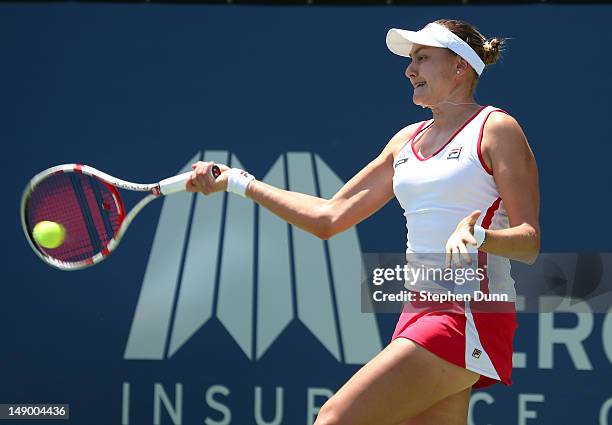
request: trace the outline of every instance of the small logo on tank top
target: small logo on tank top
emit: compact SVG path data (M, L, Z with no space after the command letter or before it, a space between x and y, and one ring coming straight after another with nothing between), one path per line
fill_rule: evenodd
M450 150L446 159L459 159L462 149L462 147L457 147Z
M407 162L409 158L408 156L403 156L398 159L394 165L394 168L397 168L398 166Z
M473 357L477 359L480 358L480 357L482 353L479 349L474 349L473 353L472 354Z

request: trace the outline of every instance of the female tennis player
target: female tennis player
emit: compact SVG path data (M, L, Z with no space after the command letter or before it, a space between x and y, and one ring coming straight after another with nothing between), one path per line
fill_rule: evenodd
M409 125L393 136L380 155L359 172L329 200L280 189L256 180L247 172L220 165L223 172L215 181L209 173L213 163L199 162L194 165L188 190L206 194L226 190L250 198L288 222L325 240L366 219L395 196L406 212L408 253L445 253L449 263L456 265L467 262L467 254L477 252L478 266L486 268L486 276L478 282L483 292L513 294L514 286L510 275L509 258L532 264L539 253L540 233L538 220L539 198L536 162L522 129L514 118L498 108L476 104L473 94L476 84L486 65L494 64L500 55L501 39L486 40L471 24L454 20L437 20L417 32L391 28L387 36L387 45L393 53L412 59L405 73L413 87L413 103L431 109L433 119ZM402 312L390 344L360 370L321 408L315 425L397 425L402 424L465 425L471 389L499 382L510 385L512 342L516 325L514 303L511 297L511 308L486 312L480 310L474 302L449 303L442 308L425 308Z

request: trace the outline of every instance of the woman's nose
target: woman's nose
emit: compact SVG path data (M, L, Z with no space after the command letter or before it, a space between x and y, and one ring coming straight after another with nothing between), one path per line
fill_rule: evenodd
M414 71L413 63L411 62L407 67L405 71L405 76L408 78L415 77L416 75Z

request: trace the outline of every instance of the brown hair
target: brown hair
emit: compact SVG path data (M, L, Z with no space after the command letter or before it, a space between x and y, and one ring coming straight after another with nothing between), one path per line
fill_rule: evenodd
M500 58L502 49L505 43L505 39L497 37L487 40L475 27L468 23L460 20L440 19L434 22L442 25L452 32L468 44L478 55L486 65L492 65Z

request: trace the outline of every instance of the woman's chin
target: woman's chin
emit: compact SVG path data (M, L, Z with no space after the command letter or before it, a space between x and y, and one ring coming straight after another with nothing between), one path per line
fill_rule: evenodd
M412 97L413 102L416 106L420 106L424 108L428 107L430 105L429 104L425 98L426 97L415 95L413 95L413 99Z

